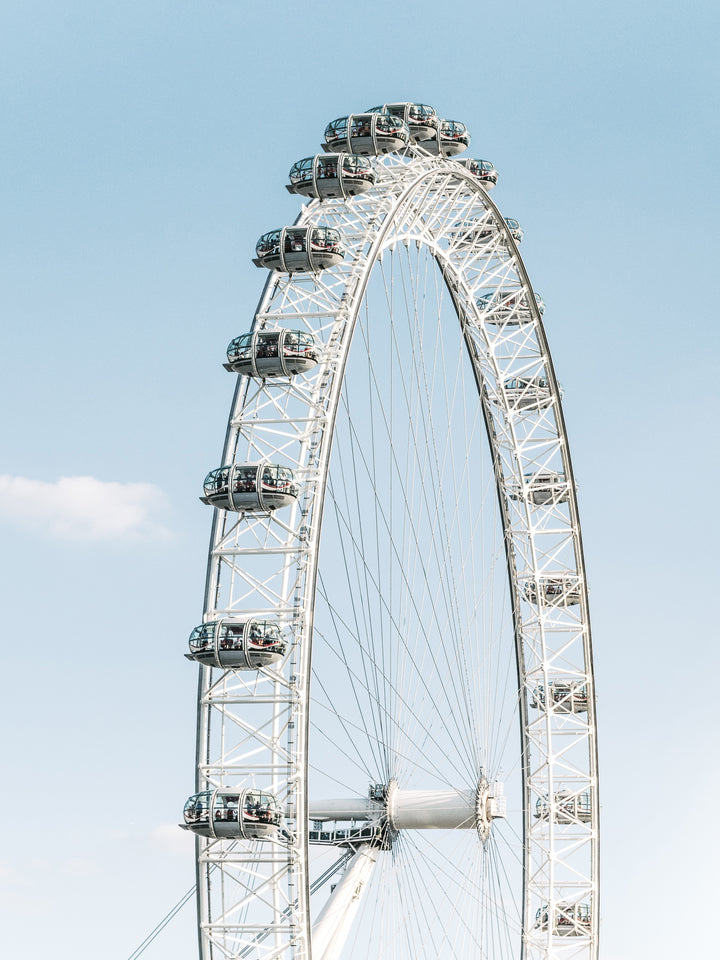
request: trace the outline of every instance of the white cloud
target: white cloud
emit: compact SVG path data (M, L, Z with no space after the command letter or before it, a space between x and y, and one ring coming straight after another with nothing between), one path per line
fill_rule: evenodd
M0 518L58 538L81 540L113 540L144 539L168 536L169 532L162 520L168 506L166 496L158 486L145 483L104 482L89 476L62 477L55 483L5 475L0 475Z

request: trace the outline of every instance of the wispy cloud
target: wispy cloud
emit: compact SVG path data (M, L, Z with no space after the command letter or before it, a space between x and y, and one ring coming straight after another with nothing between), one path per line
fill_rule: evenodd
M90 541L148 539L168 536L169 532L163 521L168 505L166 496L158 486L145 483L104 482L89 476L63 477L55 482L49 482L0 474L0 518L26 528L45 533L57 538Z

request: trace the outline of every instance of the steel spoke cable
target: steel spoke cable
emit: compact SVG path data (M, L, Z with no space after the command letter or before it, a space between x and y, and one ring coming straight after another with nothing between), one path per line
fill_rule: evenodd
M353 545L357 552L361 563L364 567L368 576L370 580L370 573L361 550L355 540L354 535L350 535ZM442 690L447 700L447 706L452 712L452 704L448 697L447 691ZM411 597L411 602L414 609L415 607L415 601L412 595L409 584L407 584ZM406 646L405 640L400 632L399 637L403 645ZM462 738L462 732L458 726L457 733ZM457 724L457 719L453 714L452 718ZM419 615L419 611L417 611L420 622L422 619ZM382 595L378 587L378 595ZM388 611L389 615L393 615L391 611Z
M421 565L423 570L423 574L426 582L428 581L428 571L421 557ZM438 620L437 619L437 613L434 609L433 613L434 619ZM450 674L451 686L453 683L452 672ZM393 456L393 461L397 470L397 464ZM417 539L417 530L414 533L415 538ZM380 390L376 383L376 390ZM427 505L426 494L425 496L425 501ZM415 604L414 598L412 603ZM437 670L437 664L435 664L436 668ZM440 625L438 622L438 628ZM421 620L423 618L418 618ZM442 630L440 632L442 635ZM462 737L462 734L459 735ZM382 263L381 268L382 270Z
M428 378L432 383L437 379L434 375L434 368L429 377L426 371L421 378L420 373L425 368L422 350L413 352L413 358L420 357L420 363L414 360L417 379L424 389L426 421L429 427L429 437L433 452L436 479L434 486L437 492L435 503L440 506L440 516L435 512L436 519L444 520L444 499L439 462L432 410L433 409L432 398L428 385ZM450 602L455 582L454 572L450 563L450 584L447 583L447 577L440 576L438 584L442 587L448 614L455 606ZM408 290L404 283L404 291L407 313L409 317L411 300L417 318L417 305L426 301L425 293L421 295L418 289ZM442 541L444 545L437 553L437 562L440 569L447 569L446 559L448 559L447 545L451 542L446 522ZM443 644L443 650L446 656L449 675L454 678L453 664L450 662L447 644ZM409 330L412 342L422 345L422 338L416 335L417 328ZM468 715L467 731L469 738L471 733L470 719ZM439 350L435 349L432 356L437 356ZM451 629L450 635L454 640L454 633ZM409 272L412 285L412 272ZM438 334L436 331L436 348ZM426 256L426 271L428 259ZM440 313L439 302L437 308ZM447 369L443 366L443 372Z
M416 719L429 740L442 751L443 747L432 735L430 730L425 724L420 715L407 704L406 704L399 691L393 687L393 691L396 695L399 702L404 704L413 718ZM348 673L369 696L373 695L370 690L363 685L361 678L348 667ZM345 719L345 723L351 723L346 714L341 714L333 709L339 719ZM371 736L365 725L360 726L356 725L358 730L362 729L367 738ZM339 656L332 643L327 643L329 651ZM453 765L458 775L462 775L462 771L457 767ZM440 769L435 767L435 774L440 775ZM319 636L320 639L327 640L320 633ZM341 661L347 666L346 660ZM377 703L376 706L382 706ZM318 700L318 704L322 704ZM413 762L417 765L416 761Z

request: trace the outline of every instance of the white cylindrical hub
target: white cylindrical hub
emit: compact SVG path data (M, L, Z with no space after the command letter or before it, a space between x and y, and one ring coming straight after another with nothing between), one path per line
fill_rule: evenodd
M387 814L390 827L395 830L414 829L473 829L476 824L476 798L474 792L459 790L433 790L405 791L397 789L390 789L387 803Z

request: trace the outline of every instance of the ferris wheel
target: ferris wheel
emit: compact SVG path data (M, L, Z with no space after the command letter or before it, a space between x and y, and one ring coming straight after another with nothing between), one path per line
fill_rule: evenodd
M598 785L594 690L586 580L574 481L557 382L543 326L544 301L534 292L518 250L523 230L489 199L498 174L490 162L456 158L470 143L464 124L440 119L430 106L398 102L330 122L322 151L291 166L288 189L306 199L295 223L267 232L257 243L255 263L268 275L254 318L229 345L225 368L238 377L221 464L206 477L202 501L214 507L203 623L192 631L188 657L200 664L196 789L185 805L183 826L196 833L199 943L201 960L330 960L392 957L396 960L597 958L598 936Z

